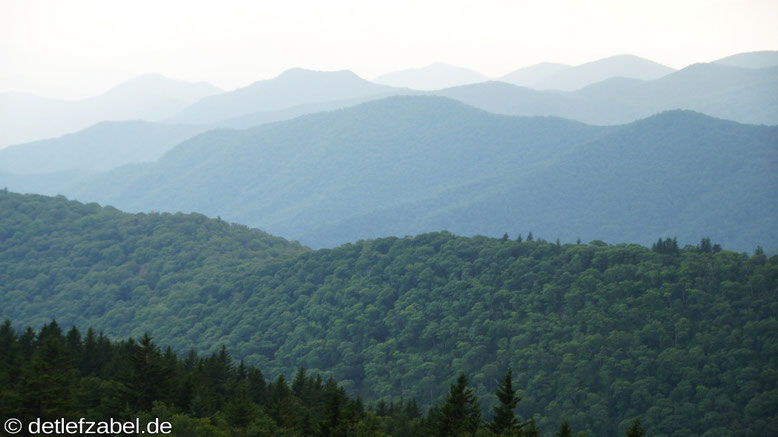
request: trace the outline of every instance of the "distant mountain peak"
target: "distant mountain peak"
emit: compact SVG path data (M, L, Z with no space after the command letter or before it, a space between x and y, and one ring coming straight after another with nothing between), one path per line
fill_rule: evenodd
M489 79L485 75L473 70L448 64L441 62L435 62L424 67L414 68L390 72L375 78L372 82L398 87L403 87L420 90L425 90L429 91L485 81Z
M260 80L242 88L203 99L183 111L168 121L201 124L213 123L262 111L278 111L301 105L367 97L389 92L392 88L367 81L349 70L319 71L296 67L284 71L272 79Z
M275 78L275 80L318 80L326 78L329 79L335 79L368 82L350 70L335 70L331 71L307 69L298 67L294 67L284 71ZM267 81L260 81L253 83L256 84L265 82Z

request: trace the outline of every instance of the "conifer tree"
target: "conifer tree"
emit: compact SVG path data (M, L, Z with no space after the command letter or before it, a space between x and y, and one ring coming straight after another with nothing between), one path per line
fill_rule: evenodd
M629 427L626 432L626 437L645 437L645 432L640 425L640 419L638 418L633 421Z
M47 335L42 339L29 364L23 371L21 385L21 401L23 412L28 418L56 419L61 417L70 418L74 408L73 395L77 374L70 355L61 336Z
M555 434L555 437L573 437L573 432L571 427L567 419L565 419L560 426L560 427L559 431Z
M131 373L126 385L130 400L135 408L142 411L150 411L153 401L167 399L170 394L167 388L170 382L171 373L165 364L158 346L154 344L151 337L147 333L135 344L131 344L131 350L130 363Z
M438 435L441 437L474 435L476 432L480 423L480 408L477 400L471 389L467 387L467 376L463 373L458 378L456 383L451 385L449 393L445 402L440 412L438 427Z
M509 433L516 429L521 429L520 422L515 416L514 411L517 405L520 400L512 386L512 369L508 368L503 380L497 390L496 394L501 404L495 407L493 419L491 424L491 428L494 433L499 435L505 433Z

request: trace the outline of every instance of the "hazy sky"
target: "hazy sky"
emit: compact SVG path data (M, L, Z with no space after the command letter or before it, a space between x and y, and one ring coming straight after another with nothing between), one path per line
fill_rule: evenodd
M476 1L436 0L348 1L344 0L308 1L224 1L0 0L0 91L25 91L52 97L75 98L97 94L122 81L142 73L157 72L173 78L195 81L205 80L228 90L274 76L293 66L324 70L349 69L368 79L389 71L443 62L474 69L492 77L542 61L578 64L617 54L630 53L678 68L744 51L778 50L778 0L666 0Z

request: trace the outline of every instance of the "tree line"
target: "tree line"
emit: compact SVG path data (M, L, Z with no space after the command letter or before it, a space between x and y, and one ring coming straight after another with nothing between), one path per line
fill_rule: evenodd
M320 374L312 375L301 366L289 383L283 373L269 381L259 368L235 361L225 347L203 358L194 351L179 357L169 346L163 350L147 335L114 342L90 327L84 337L75 326L64 334L56 321L46 324L37 333L30 328L18 333L7 319L0 327L0 410L6 418L13 417L27 423L38 418L44 421L86 419L91 421L160 419L172 423L172 435L192 437L203 436L396 436L483 436L537 437L542 434L533 417L523 421L515 411L520 398L513 386L512 369L506 372L496 393L499 400L490 417L482 418L482 411L465 374L461 374L450 387L444 401L423 412L414 399L365 404L361 398L351 396L331 378L324 380ZM646 435L636 418L624 434L629 437ZM565 419L554 435L564 437L577 435Z

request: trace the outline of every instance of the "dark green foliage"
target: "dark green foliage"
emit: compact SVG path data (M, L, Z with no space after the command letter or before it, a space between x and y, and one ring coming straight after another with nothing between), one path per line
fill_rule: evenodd
M675 236L673 239L667 238L663 241L660 237L657 242L652 245L652 250L656 252L661 254L672 255L678 255L680 250Z
M514 410L520 400L512 386L512 369L509 368L504 377L502 382L498 388L496 393L499 403L494 410L494 414L491 425L491 429L496 435L507 434L521 428L520 419L516 418Z
M645 432L640 424L640 419L635 419L630 425L626 432L626 437L645 437Z
M19 403L17 407L20 414L29 417L39 417L45 420L51 420L62 417L74 418L74 397L76 372L73 363L74 358L68 351L60 331L55 322L43 327L38 337L36 347L29 364L22 369L18 392Z
M308 376L308 372L337 380L349 396L361 396L371 406L382 429L410 433L433 427L422 412L445 401L449 382L464 371L486 414L498 403L496 391L506 368L520 369L511 382L521 400L516 409L517 417L534 417L540 430L555 431L565 413L577 429L596 436L620 436L633 418L640 416L646 429L659 435L717 433L727 435L770 435L776 433L778 307L778 256L740 254L725 250L703 253L693 246L665 255L637 245L567 244L459 237L446 233L362 241L329 250L310 251L258 232L195 215L135 215L54 198L4 193L0 197L0 315L18 318L23 326L39 326L55 317L64 326L99 326L116 335L141 337L145 331L173 349L169 354L160 350L150 353L164 370L176 352L188 373L174 373L175 389L158 395L198 421L209 418L214 411L222 411L224 421L242 422L243 413L222 396L234 391L240 359L248 365L244 382L249 400L262 407L264 417L286 428L317 432L325 417L324 408L305 414L298 409L324 400L315 396L326 383ZM112 363L130 358L140 342L125 342L113 348L99 332L68 336L48 324L39 337L61 338L61 349L68 355L79 349L83 355L70 365L82 374L83 393L70 393L71 398L101 415L112 410L100 405L149 405L149 399L133 395L133 374L128 367L116 374ZM0 328L0 348L13 351L14 357L1 355L0 381L22 381L17 362L32 363L39 343L33 330L13 333ZM306 383L277 384L275 375L294 375L302 365L306 369ZM400 398L419 402L416 414L395 404ZM0 402L21 406L18 390ZM273 377L271 385L250 366L260 366ZM208 357L202 360L185 352L193 348ZM37 380L28 372L29 388ZM69 410L68 402L53 409Z
M467 388L467 376L461 373L455 384L452 384L445 402L442 406L437 414L433 417L432 422L437 430L437 436L442 437L453 437L474 436L480 424L480 407L471 388Z
M555 435L555 437L573 437L573 432L571 427L567 419L565 419L561 424L559 429Z
M522 434L523 437L539 437L540 433L536 426L534 418L531 418L528 422L525 429Z
M113 343L103 340L109 353L93 358L92 365L105 370L100 377L90 376L87 371L75 369L71 362L85 362L88 350L77 329L71 329L64 337L55 322L45 325L34 338L32 360L24 361L20 340L7 320L0 328L0 338L4 361L0 377L4 377L2 405L4 414L12 414L25 422L37 418L44 420L85 418L90 421L114 419L129 420L138 416L143 421L154 417L172 422L174 435L191 437L220 435L229 436L272 435L311 436L317 428L322 436L380 436L384 422L407 417L403 411L397 410L381 420L365 409L359 399L352 399L330 379L325 387L311 377L299 374L300 383L305 389L305 398L290 392L282 374L268 389L271 395L256 401L251 396L251 388L264 379L260 370L254 367L231 366L228 352L223 347L219 353L203 359L190 353L185 359L180 359L167 348L164 354L149 336ZM397 436L410 436L418 434L398 432ZM7 377L18 374L23 376L12 380ZM185 392L188 396L175 396ZM68 340L73 348L68 350Z

